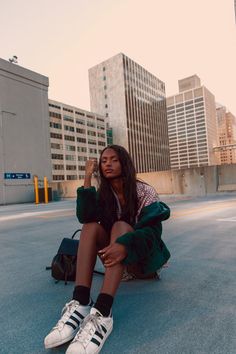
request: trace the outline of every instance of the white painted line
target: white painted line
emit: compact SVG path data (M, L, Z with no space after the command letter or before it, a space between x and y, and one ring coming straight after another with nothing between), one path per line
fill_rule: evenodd
M18 214L11 215L5 216L0 217L0 221L6 221L10 220L23 218L35 216L46 214L55 213L59 213L61 212L75 210L71 208L69 209L61 209L46 211L30 212Z
M215 220L219 221L224 221L229 222L227 221L232 222L236 222L236 217L232 217L234 218L230 218L218 219Z

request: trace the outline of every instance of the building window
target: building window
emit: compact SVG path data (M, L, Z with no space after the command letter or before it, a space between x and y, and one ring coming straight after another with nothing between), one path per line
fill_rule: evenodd
M63 147L63 145L61 144L55 143L51 143L51 148L54 149L62 149Z
M75 111L75 114L83 116L85 116L85 114L83 112Z
M66 125L64 125L64 130L72 132L74 132L74 127Z
M67 180L76 180L77 179L77 175L68 175L66 176Z
M63 107L63 111L67 111L68 112L73 113L73 110Z
M51 154L51 157L52 159L63 160L63 154Z
M50 122L50 127L53 128L58 129L62 129L62 125L59 123Z
M86 130L85 129L77 128L76 127L76 132L81 134L85 134L86 132Z
M62 139L62 134L52 133L50 133L50 137L53 138L58 139Z
M66 170L76 170L76 166L74 165L66 165Z
M57 164L53 164L53 169L56 170L64 170L64 165Z
M107 70L105 69L107 68L103 67L103 71Z
M65 145L65 150L70 151L75 151L75 146L67 145Z
M75 138L73 136L65 135L64 134L64 139L68 141L75 141Z
M72 117L64 115L63 118L64 121L74 122L74 119Z
M53 175L53 180L64 180L64 176L62 175Z
M77 137L77 142L84 143L86 143L86 138L83 138Z
M49 116L55 118L61 119L61 114L53 112L49 112Z

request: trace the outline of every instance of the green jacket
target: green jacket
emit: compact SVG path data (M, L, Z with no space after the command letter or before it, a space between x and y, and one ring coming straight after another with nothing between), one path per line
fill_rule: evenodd
M151 273L162 267L168 260L170 258L170 254L166 246L161 238L162 230L162 226L161 222L169 218L170 214L170 209L164 202L155 202L141 209L138 221L134 226L134 231L126 233L118 238L116 242L125 246L127 250L128 254L123 263L127 265L138 263L140 266L143 273L146 274ZM79 187L77 190L77 209L76 211L78 219L80 223L97 222L101 221L100 218L100 214L98 206L98 196L95 187L87 188Z

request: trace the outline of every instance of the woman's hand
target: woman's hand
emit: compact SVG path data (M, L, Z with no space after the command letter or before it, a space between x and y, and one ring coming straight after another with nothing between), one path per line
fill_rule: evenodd
M97 160L95 159L89 159L91 160L87 160L85 166L85 175L84 184L84 188L88 188L91 187L91 182L92 174L98 169Z
M118 243L114 243L110 245L99 251L98 253L105 267L111 267L119 263L127 256L127 251L125 246Z
M97 171L97 163L96 159L90 159L86 161L85 168L85 176L91 177L94 172Z

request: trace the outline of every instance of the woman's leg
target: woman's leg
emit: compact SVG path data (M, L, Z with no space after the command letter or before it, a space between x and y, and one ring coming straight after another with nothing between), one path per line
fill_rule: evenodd
M119 286L124 270L124 265L120 263L112 267L106 268L105 273L104 281L101 289L101 293L109 294L110 295L114 297L115 294ZM110 243L114 243L118 237L126 233L126 232L130 232L134 229L127 223L123 221L117 221L113 226L111 232Z
M67 351L67 354L84 353L84 343L86 343L86 350L90 353L98 353L109 335L113 328L113 318L111 314L111 309L113 301L113 298L120 283L124 269L123 265L120 263L105 269L105 275L101 291L93 308L91 309L90 314L84 321L84 325L80 329L74 340L70 345ZM127 232L133 230L131 226L124 222L119 221L114 224L112 230L111 229L110 243L114 243L117 238L118 237ZM91 275L85 267L87 272L85 277L79 276L79 284L81 284L83 278L83 284L89 285ZM93 247L90 257L91 261L95 255L98 248ZM79 268L77 273L80 273ZM92 268L92 261L91 266L90 271ZM81 263L85 263L85 259L84 261ZM102 239L104 243L103 236ZM101 249L105 247L100 247Z
M81 232L78 254L76 278L76 284L73 295L73 299L65 305L62 316L44 340L46 348L52 348L67 342L75 336L84 317L85 317L89 314L93 303L90 299L90 291L92 276L98 250L103 248L109 244L109 236L102 227L102 226L94 222L95 223L89 223L84 225Z
M79 285L91 288L92 277L97 255L98 250L106 247L109 243L109 236L101 225L95 222L91 222L93 223L88 223L83 225L80 237L77 259L76 279L75 284L77 286Z

